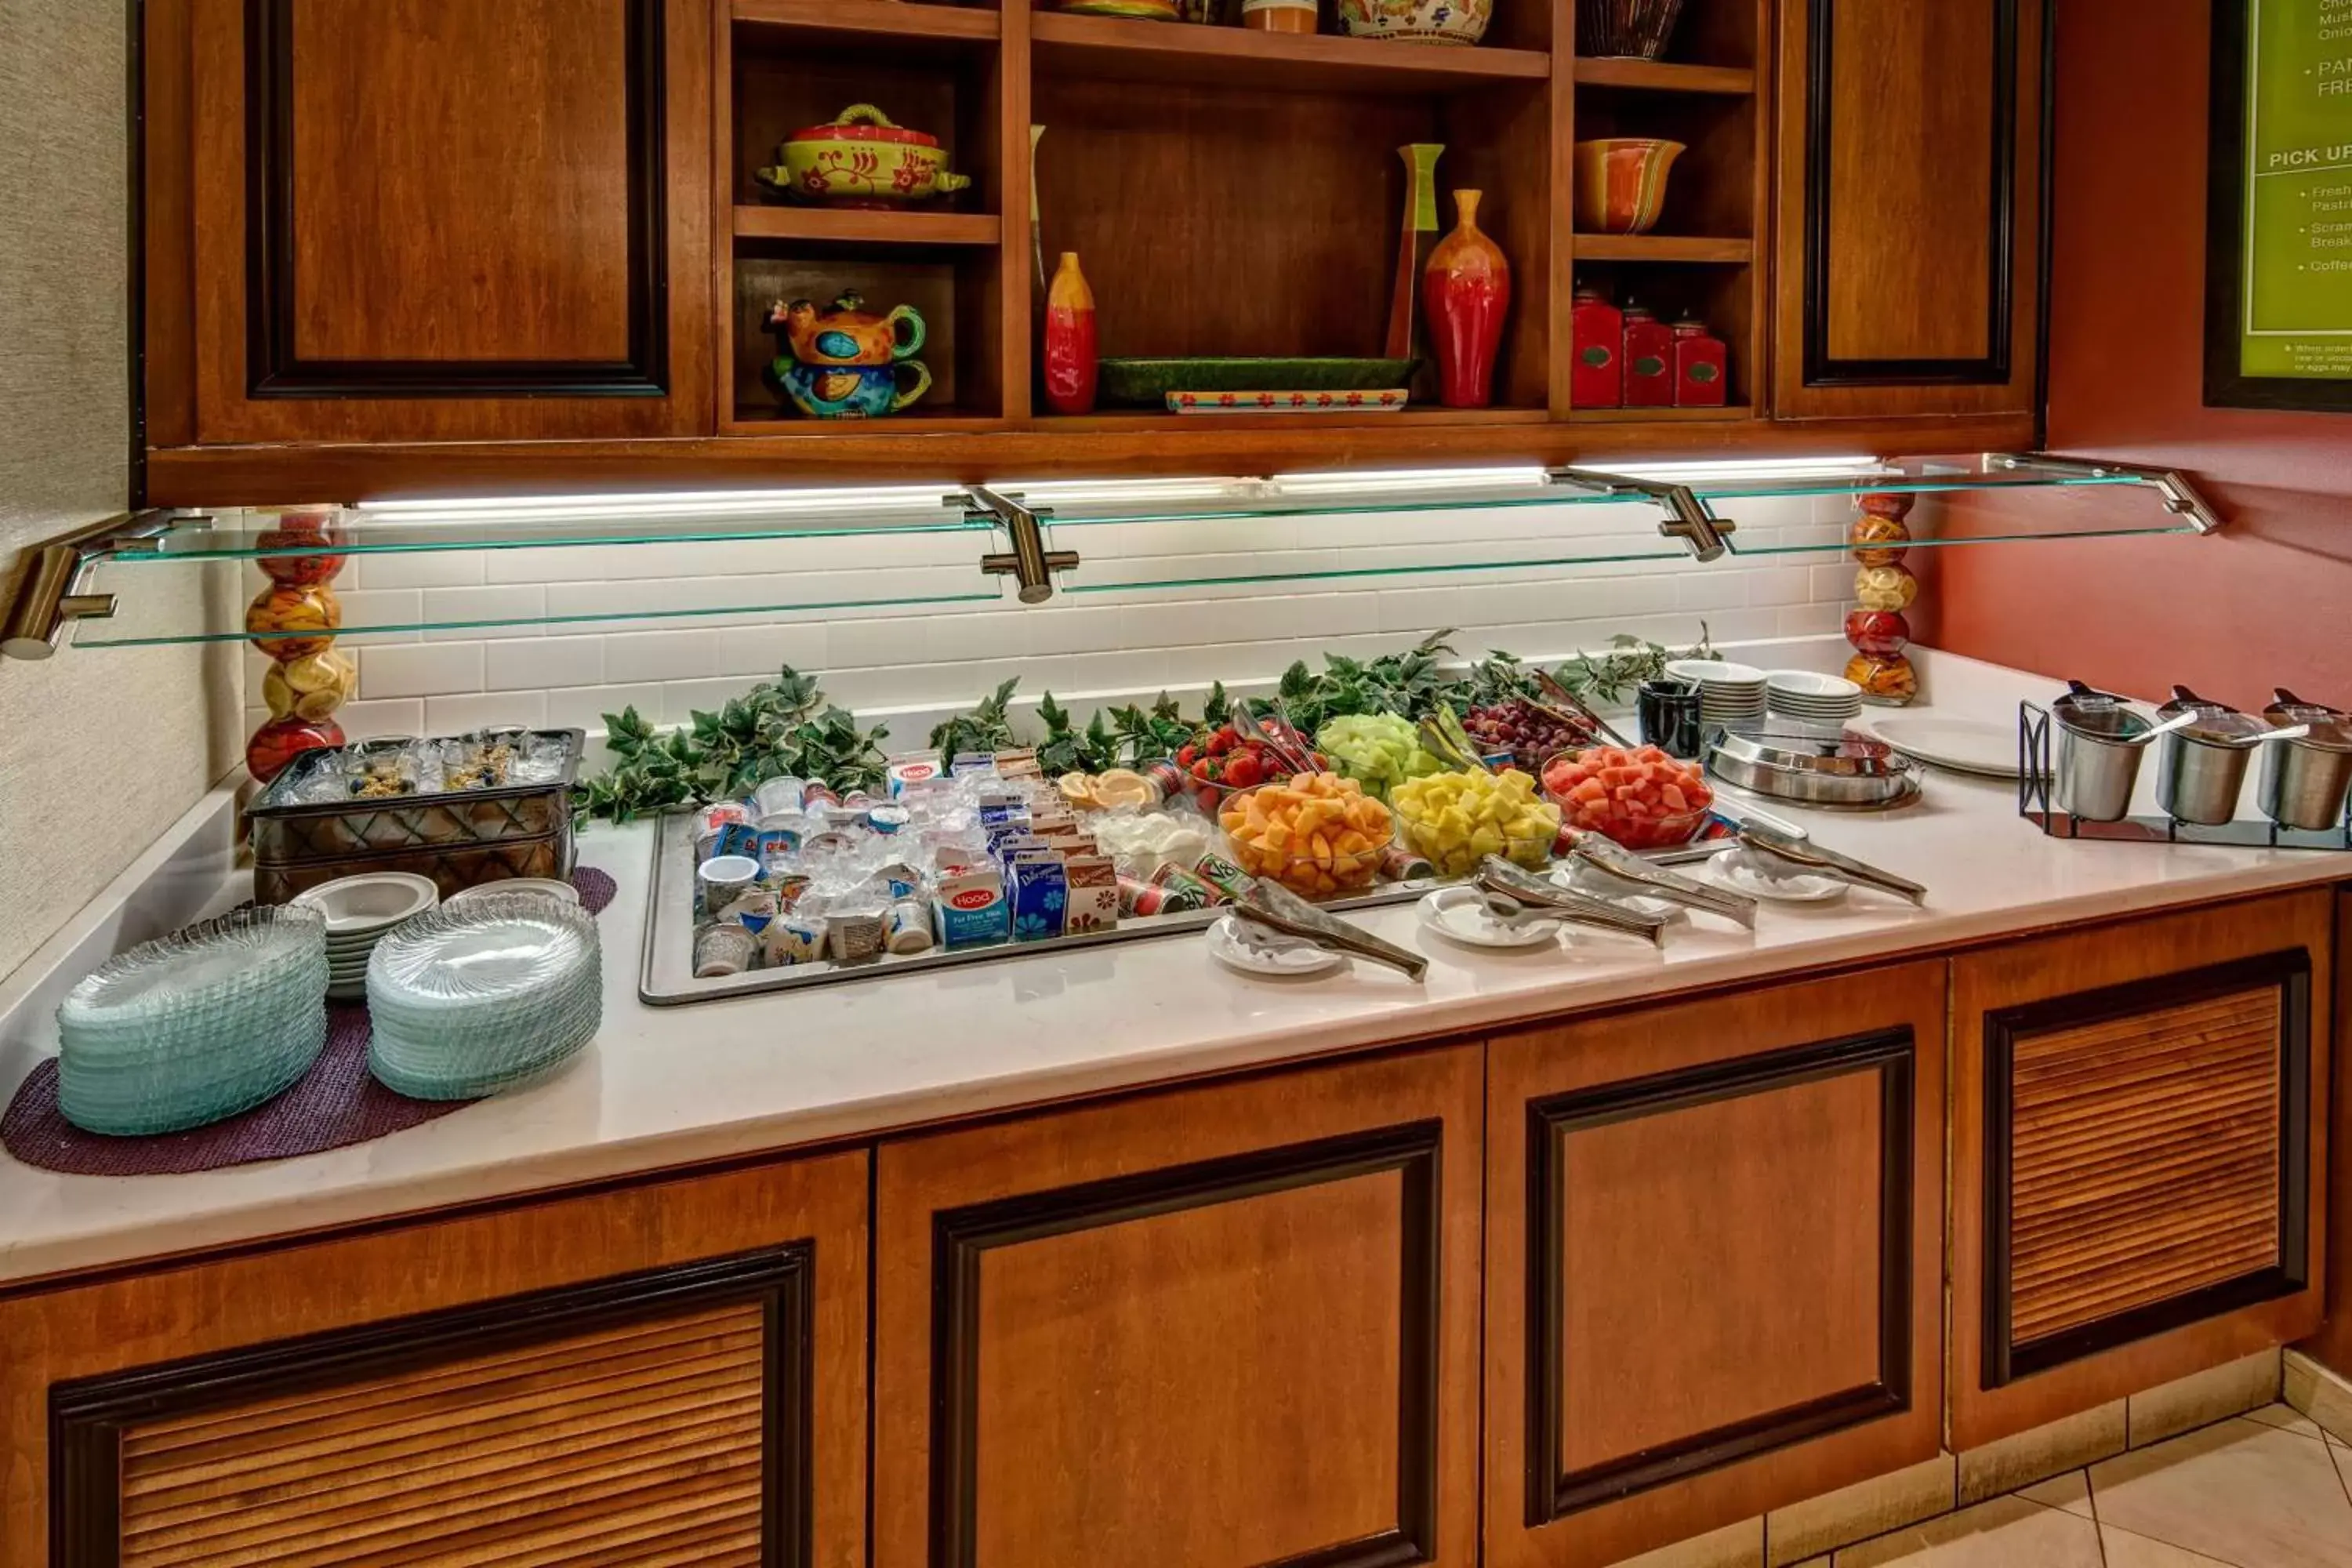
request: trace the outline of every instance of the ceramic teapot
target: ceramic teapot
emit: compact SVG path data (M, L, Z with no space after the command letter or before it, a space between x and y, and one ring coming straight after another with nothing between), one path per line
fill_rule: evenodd
M903 361L878 366L842 366L814 365L780 359L775 366L778 383L793 407L808 417L831 419L879 417L897 413L921 398L932 383L929 372L919 361Z
M862 310L863 298L852 289L840 293L830 310L821 311L806 299L778 304L770 314L768 326L782 333L793 359L815 366L881 366L908 359L922 348L927 331L922 316L911 307L901 305L882 317Z

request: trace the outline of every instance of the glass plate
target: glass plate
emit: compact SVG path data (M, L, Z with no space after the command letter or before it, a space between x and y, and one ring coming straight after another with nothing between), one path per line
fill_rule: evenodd
M371 1005L416 1016L464 1016L488 1005L513 1008L542 1004L551 994L568 992L583 971L596 967L600 952L593 919L583 911L527 895L511 895L452 904L414 918L386 936L370 957L368 982Z
M316 910L289 907L244 909L133 948L102 965L75 985L58 1009L61 1034L85 1027L138 1028L205 1015L232 1016L260 1000L316 983L322 994L327 973L324 919Z

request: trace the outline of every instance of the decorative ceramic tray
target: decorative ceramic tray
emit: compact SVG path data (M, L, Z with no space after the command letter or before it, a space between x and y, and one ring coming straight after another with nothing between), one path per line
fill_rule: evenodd
M1400 387L1375 391L1237 391L1224 392L1171 391L1166 395L1166 405L1172 414L1190 416L1244 414L1339 414L1402 411L1409 399L1409 389Z
M1100 401L1110 405L1159 408L1171 394L1258 393L1273 387L1288 392L1379 392L1409 384L1420 362L1414 359L1343 358L1102 358L1097 364Z

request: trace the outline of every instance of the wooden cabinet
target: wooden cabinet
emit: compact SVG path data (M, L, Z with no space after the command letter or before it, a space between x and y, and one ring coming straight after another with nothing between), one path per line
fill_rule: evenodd
M1785 0L1781 19L1774 409L1782 417L2029 413L2036 406L2045 0Z
M769 1563L856 1568L865 1563L867 1154L856 1152L595 1196L548 1201L0 1301L0 1562L59 1568L160 1568L244 1563L282 1565L411 1562L756 1568Z
M2320 1320L2329 1065L2324 1040L2331 992L2331 894L2316 889L1990 949L1955 960L1951 1383L1953 1446L1976 1446L2312 1331Z
M1158 1095L887 1143L877 1153L874 1561L877 1568L1229 1568L1278 1562L1349 1568L1412 1562L1470 1568L1476 1557L1480 1054L1466 1045Z
M1486 1174L1486 1561L1496 1568L1604 1564L1933 1456L1939 1441L1944 968L1920 963L1577 1022L1498 1038L1489 1045Z
M151 421L158 443L444 441L688 435L709 428L710 0L401 0L355 6L332 0L155 0L148 22Z

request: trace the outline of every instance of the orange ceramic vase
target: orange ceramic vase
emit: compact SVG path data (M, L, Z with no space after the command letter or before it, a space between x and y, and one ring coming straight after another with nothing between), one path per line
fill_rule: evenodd
M1435 247L1425 267L1423 280L1423 309L1440 374L1440 403L1448 407L1472 408L1491 404L1494 372L1511 295L1510 267L1501 248L1477 227L1476 216L1482 194L1475 189L1456 191L1458 226Z

